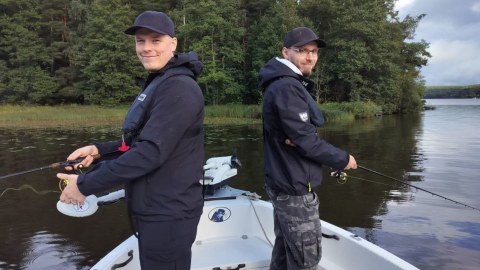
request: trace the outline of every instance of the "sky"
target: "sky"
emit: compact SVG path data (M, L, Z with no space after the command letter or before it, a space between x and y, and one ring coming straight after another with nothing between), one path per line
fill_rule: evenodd
M432 56L429 60L427 66L421 68L421 74L426 82L426 86L455 85L465 85L480 84L480 0L398 0L396 3L396 8L399 12L400 19L403 19L406 15L417 16L423 14L427 14L420 22L416 30L414 41L424 40L430 44L428 50Z

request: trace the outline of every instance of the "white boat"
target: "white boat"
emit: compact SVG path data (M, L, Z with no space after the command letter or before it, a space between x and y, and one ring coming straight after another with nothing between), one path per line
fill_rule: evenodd
M201 180L202 184L207 185L210 191L205 198L203 213L200 220L196 239L192 246L192 258L191 269L199 270L246 269L269 269L272 248L275 238L273 230L273 208L271 203L260 199L257 194L232 188L223 181L237 173L235 157L228 157L210 158L205 166L206 180ZM380 269L384 270L403 269L419 269L406 261L354 234L322 220L322 258L317 269L339 270L344 269L354 270ZM93 266L93 270L119 269L124 270L140 270L137 239L133 234ZM109 195L94 200L90 203L95 205L95 200L101 202L117 199L124 194L118 191L115 196ZM59 211L71 215L69 211L59 203Z

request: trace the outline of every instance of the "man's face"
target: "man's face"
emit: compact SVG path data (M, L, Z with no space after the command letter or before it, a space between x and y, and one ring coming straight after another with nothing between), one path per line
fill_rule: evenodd
M154 72L159 70L163 68L173 56L176 49L177 43L177 39L166 35L155 32L145 28L141 28L136 31L135 36L136 52L138 57L146 70L150 72Z
M291 62L301 71L304 76L310 76L316 64L318 57L318 46L316 42L312 42L300 47L283 48L282 53L285 59L289 60Z

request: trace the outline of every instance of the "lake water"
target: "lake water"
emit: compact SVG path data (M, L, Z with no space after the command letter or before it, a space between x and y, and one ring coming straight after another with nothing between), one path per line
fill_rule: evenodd
M471 270L480 268L480 211L466 207L367 171L359 169L348 173L349 177L346 183L338 183L325 172L323 185L317 190L321 200L320 211L322 219L353 232L382 247L422 269L445 269ZM427 100L427 104L436 107L418 115L386 116L344 124L328 124L319 130L320 136L352 153L360 165L429 191L480 209L479 193L480 189L479 165L480 155L480 99L464 100ZM124 202L102 207L94 215L86 218L71 218L58 213L55 206L59 195L54 170L45 170L0 181L0 269L87 269L131 234ZM62 160L76 148L92 142L119 138L119 131L115 128L106 127L99 129L57 130L53 129L0 129L0 176L47 165ZM262 158L262 138L261 125L246 126L206 126L206 157L229 155L235 150L243 165L232 184L236 187L253 191L265 197L263 189Z

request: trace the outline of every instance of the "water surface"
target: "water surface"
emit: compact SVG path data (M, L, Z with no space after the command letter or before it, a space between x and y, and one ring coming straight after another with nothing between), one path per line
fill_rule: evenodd
M317 190L321 200L320 210L322 219L354 232L423 269L449 269L472 270L480 267L480 212L385 178L362 170L348 171L349 179L343 184L328 176L329 170L325 169L323 185ZM343 147L353 154L361 165L430 191L480 209L478 197L480 186L478 163L480 155L480 100L427 100L427 104L437 107L419 115L387 116L345 124L328 124L319 130L319 134L333 144ZM95 215L85 218L71 218L58 213L55 206L59 196L55 171L46 170L0 181L0 194L7 190L0 198L0 269L88 269L107 253L131 234L124 203L101 207ZM92 142L116 139L120 136L119 128L71 130L61 129L0 129L0 176L15 172L43 166L62 160L76 148ZM206 126L206 157L229 155L235 151L244 165L231 183L236 187L253 191L265 197L263 189L262 160L263 155L261 126Z

